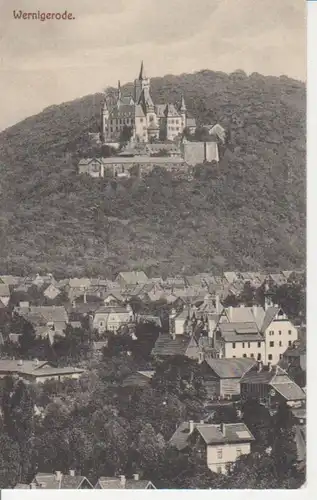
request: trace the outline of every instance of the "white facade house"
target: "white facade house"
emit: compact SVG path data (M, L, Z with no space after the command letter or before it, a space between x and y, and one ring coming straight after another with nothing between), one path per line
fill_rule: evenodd
M281 308L274 306L267 309L266 314L262 328L263 336L264 334L266 348L265 353L265 364L271 363L272 364L277 364L282 358L283 354L289 346L290 348L298 338L298 330L288 318Z
M115 332L122 326L130 322L133 318L133 312L129 304L127 307L117 306L108 306L102 307L95 312L91 319L91 328L98 331L98 333L103 333L107 331L111 331Z
M170 440L170 444L175 447L180 451L184 451L193 446L199 447L206 457L206 461L209 469L218 474L226 474L229 466L243 455L248 455L251 451L251 444L254 440L253 435L244 423L213 424L197 423L191 421L184 422L179 426Z
M267 307L266 309L257 306L249 307L231 307L224 309L213 334L215 348L219 350L219 357L230 358L253 358L266 364L277 364L285 351L289 347L298 339L298 331L280 307L276 306Z

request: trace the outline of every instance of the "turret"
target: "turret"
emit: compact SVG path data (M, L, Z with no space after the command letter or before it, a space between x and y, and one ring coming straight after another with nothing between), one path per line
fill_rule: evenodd
M118 80L118 84L117 97L117 105L119 106L121 99L122 95L121 90L121 85L120 80Z
M108 133L109 110L108 107L106 97L105 98L102 104L101 111L101 134L103 138L107 137Z
M187 108L185 102L184 96L182 94L180 110L182 125L183 130L186 126L186 120Z

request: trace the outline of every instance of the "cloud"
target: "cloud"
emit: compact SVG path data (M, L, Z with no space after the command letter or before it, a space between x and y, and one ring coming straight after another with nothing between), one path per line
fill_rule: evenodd
M239 68L249 72L256 71L265 74L285 74L297 78L305 79L305 2L296 0L200 0L196 3L191 0L116 0L45 0L45 11L63 12L65 8L76 16L75 21L30 21L14 20L12 16L12 3L1 0L0 41L0 82L1 108L0 129L5 127L26 116L37 112L46 106L100 90L109 84L114 84L119 77L123 81L131 81L136 75L141 58L145 60L147 72L151 76L194 71L204 68L229 72ZM17 8L30 12L38 10L39 6L44 10L44 3L33 0L22 0Z

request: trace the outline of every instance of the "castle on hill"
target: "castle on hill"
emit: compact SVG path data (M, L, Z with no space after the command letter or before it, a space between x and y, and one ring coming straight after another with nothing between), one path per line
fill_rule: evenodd
M172 141L183 133L184 129L188 129L191 133L195 131L196 127L196 123L195 119L188 116L184 95L181 98L179 106L170 103L158 104L154 104L151 96L150 87L150 79L146 76L143 63L142 61L138 79L134 80L134 96L123 96L121 91L120 82L118 84L117 97L116 102L112 104L108 101L106 96L102 105L101 112L101 134L103 142L117 141L124 130L129 131L131 135L131 142L148 143L154 141Z

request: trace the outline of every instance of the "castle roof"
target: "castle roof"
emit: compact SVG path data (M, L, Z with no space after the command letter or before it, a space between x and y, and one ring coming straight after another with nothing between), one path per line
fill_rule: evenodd
M132 104L122 104L120 103L119 107L116 107L112 109L109 116L112 118L125 117L129 116L134 117L135 111L135 106Z
M179 113L175 107L175 105L173 104L167 104L165 108L165 110L164 115L170 117L176 117L180 116Z

